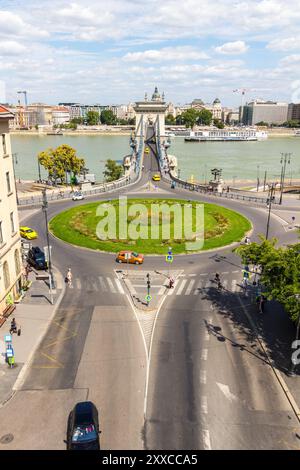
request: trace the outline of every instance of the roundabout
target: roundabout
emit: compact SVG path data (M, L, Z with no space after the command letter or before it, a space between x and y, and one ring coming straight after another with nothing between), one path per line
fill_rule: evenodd
M155 198L135 198L126 200L125 214L122 203L123 199L107 200L77 206L62 212L52 218L49 225L51 231L57 238L74 245L100 251L115 252L133 248L146 254L165 255L167 248L171 245L174 254L187 254L197 250L187 249L187 242L193 241L201 235L204 240L202 251L223 247L232 243L240 241L251 228L251 224L249 220L237 212L218 205L205 202L181 199ZM186 215L187 210L191 213L190 221L191 229L188 236L186 230L188 222Z

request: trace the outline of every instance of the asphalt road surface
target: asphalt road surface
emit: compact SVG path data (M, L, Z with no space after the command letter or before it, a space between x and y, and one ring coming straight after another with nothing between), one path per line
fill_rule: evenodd
M239 286L242 276L240 261L229 247L211 252L175 257L172 268L182 270L173 291L163 298L151 335L150 347L146 346L140 326L129 298L117 282L115 270L119 268L113 256L71 246L51 236L53 254L52 262L64 274L69 266L73 274L73 288L68 288L44 339L35 353L20 390L0 411L2 433L13 433L14 439L5 449L63 449L68 415L76 402L88 399L95 403L100 413L101 445L103 449L299 449L299 423L272 369L257 337L251 320L256 314L250 294L246 297ZM151 184L152 174L158 172L158 165L152 144L148 144L152 151L145 155L142 176L138 183L114 193L116 198L120 193L129 197L179 197L217 203L240 212L250 219L253 225L252 240L256 240L259 233L266 233L266 209L239 201L218 199L182 189L171 189L170 184L162 181ZM282 244L296 240L296 232L285 233L279 219L271 218L270 235L279 237ZM160 256L147 256L143 266L129 266L130 270L147 270L166 269L165 258ZM39 209L25 223L39 230L39 246L45 246L44 215ZM78 202L60 201L49 204L49 218ZM219 293L212 279L216 271L220 272L225 288ZM104 193L87 201L96 201L108 198Z

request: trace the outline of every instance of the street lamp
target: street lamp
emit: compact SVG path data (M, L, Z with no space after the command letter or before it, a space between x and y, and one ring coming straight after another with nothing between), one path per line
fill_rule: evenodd
M267 225L266 232L266 240L268 239L269 231L270 219L272 203L276 185L275 183L271 183L269 186L269 192L267 200L267 207L269 208L268 215Z
M260 165L257 165L257 192L259 191L260 177L260 170L259 172L260 168Z
M286 165L287 163L290 164L291 158L292 153L285 153L281 152L281 158L280 162L282 166L281 175L281 185L280 183L281 190L279 202L280 206L282 204L282 200L284 183L286 169Z
M38 166L38 174L39 178L38 182L41 183L41 171L39 159L37 156Z
M43 198L42 209L45 215L46 235L47 240L48 258L48 264L49 280L50 288L51 302L53 305L53 299L52 290L54 287L54 279L52 270L51 255L49 239L48 220L47 212L48 206L48 204L46 192L46 188L43 188L42 191Z

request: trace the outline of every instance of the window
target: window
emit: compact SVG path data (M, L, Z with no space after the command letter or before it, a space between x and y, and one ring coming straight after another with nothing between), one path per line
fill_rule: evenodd
M6 176L7 188L8 194L11 193L11 189L10 178L9 172L6 172Z
M2 221L0 221L0 245L4 244L3 243L3 236L2 225Z
M4 283L5 289L8 289L10 285L10 280L9 269L7 261L5 261L3 265L3 271Z
M11 231L13 235L15 233L14 218L13 211L12 213L11 211L10 215L11 227Z
M19 250L17 249L16 248L14 256L15 258L15 265L16 275L18 276L21 270L20 259Z
M3 154L6 155L7 153L6 142L6 138L5 134L2 134L2 142Z

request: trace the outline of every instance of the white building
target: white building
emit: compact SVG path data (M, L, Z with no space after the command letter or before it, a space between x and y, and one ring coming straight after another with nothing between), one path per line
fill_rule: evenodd
M63 106L52 107L52 122L54 125L58 125L66 123L70 121L70 114L69 109Z
M280 125L287 121L288 115L288 104L279 102L256 100L249 103L243 107L242 114L242 120L245 125L254 125L261 122L265 122L268 124L275 124Z
M200 110L204 109L209 110L212 114L212 118L215 119L221 120L222 118L222 108L220 100L217 97L213 102L212 104L205 103L200 99L194 99L192 103L191 102L191 107Z
M14 118L13 114L6 108L0 105L0 159L1 163L0 168L0 318L7 308L19 297L21 289L21 273L22 269L21 256L21 242L19 232L19 226L14 175L13 160L9 132L9 120Z

